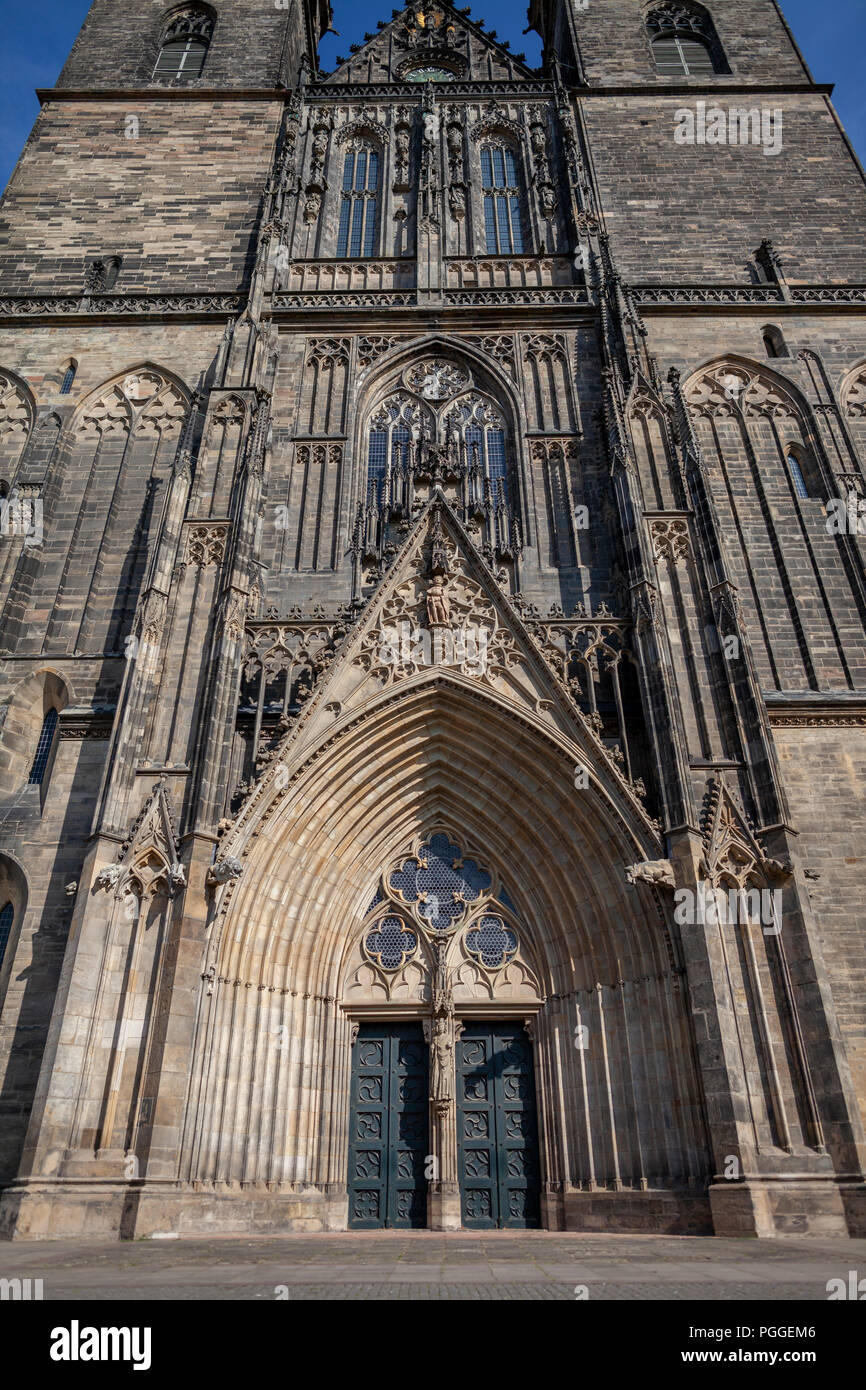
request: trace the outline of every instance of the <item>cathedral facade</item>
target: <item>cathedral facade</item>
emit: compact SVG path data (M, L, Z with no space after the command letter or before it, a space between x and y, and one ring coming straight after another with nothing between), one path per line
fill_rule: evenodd
M416 0L322 72L316 50L332 19L328 0L95 3L41 112L0 207L0 1228L6 1237L459 1227L740 1234L866 1234L866 811L866 191L827 87L815 83L774 0L533 0L528 19L545 44L537 71L467 10Z

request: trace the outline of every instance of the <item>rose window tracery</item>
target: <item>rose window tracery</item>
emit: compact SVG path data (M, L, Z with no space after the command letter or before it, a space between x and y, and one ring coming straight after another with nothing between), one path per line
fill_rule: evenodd
M439 401L447 400L467 388L469 384L468 375L454 364L447 361L436 359L421 362L410 367L404 375L404 379L407 386L426 400Z
M466 852L452 835L440 830L417 842L412 851L386 869L369 904L362 939L364 956L389 976L395 976L411 961L421 960L424 938L431 944L445 937L456 938L456 948L465 960L494 973L514 959L521 947L511 899L495 873L485 867L475 855Z
M457 1005L496 1000L536 1004L543 993L526 926L495 867L478 848L449 826L441 823L418 835L394 858L384 864L362 900L363 917L347 943L342 997L347 1006L393 1004L438 1008L447 996ZM431 1046L439 1035L431 1023Z

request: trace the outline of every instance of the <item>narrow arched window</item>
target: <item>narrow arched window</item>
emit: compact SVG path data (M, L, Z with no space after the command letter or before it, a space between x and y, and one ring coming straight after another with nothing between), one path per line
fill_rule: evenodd
M72 360L65 368L64 373L60 387L60 394L69 394L76 374L76 364Z
M677 77L700 76L729 71L711 18L703 6L671 1L653 9L645 19L658 75Z
M394 503L395 483L409 466L412 437L419 433L422 418L420 406L409 397L401 393L387 400L372 418L369 434L366 491L366 503L380 506Z
M380 165L380 152L372 145L364 144L346 150L343 172L340 217L336 255L355 258L368 257L375 255Z
M805 479L800 460L792 447L787 450L787 463L796 495L801 499L805 500L810 498L810 492Z
M214 26L213 16L203 8L196 6L189 6L175 13L171 18L163 34L159 53L153 75L154 79L163 79L182 82L193 80L201 75L208 50Z
M783 335L777 327L770 325L763 330L762 338L768 358L774 358L785 357L789 355Z
M54 740L58 721L58 711L52 707L45 714L35 754L28 778L28 784L41 785L46 771Z
M493 255L522 253L524 249L516 155L508 145L497 142L484 145L481 150L481 162L486 252Z
M460 398L449 411L445 419L446 439L456 439L468 478L470 501L473 505L507 503L509 499L508 473L504 424L498 409L489 400L478 393L472 392Z
M367 486L367 500L380 506L382 499L382 485L386 475L388 455L388 431L384 429L376 429L370 431L368 459Z
M11 902L7 902L0 910L0 966L2 966L3 961L9 939L14 918L14 910Z

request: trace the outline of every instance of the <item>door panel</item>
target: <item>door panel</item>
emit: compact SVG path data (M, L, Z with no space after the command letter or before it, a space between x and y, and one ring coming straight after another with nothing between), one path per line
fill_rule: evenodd
M428 1051L420 1025L411 1023L387 1024L362 1024L353 1048L350 1120L349 1171L349 1227L355 1229L426 1226L426 1199L425 1158L429 1151L428 1124Z
M469 1229L538 1227L539 1223L539 1163L532 1049L524 1029L511 1023L467 1023L458 1044L458 1155L463 1223Z

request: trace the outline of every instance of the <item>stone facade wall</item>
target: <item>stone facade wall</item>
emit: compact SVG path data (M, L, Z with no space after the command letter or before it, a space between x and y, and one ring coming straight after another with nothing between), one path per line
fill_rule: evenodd
M16 904L13 936L2 974L2 1229L9 1234L260 1228L323 1229L344 1226L353 1026L360 1018L414 1018L457 1042L460 1019L499 1016L531 1025L542 1128L540 1172L545 1224L574 1229L861 1232L864 1228L862 1089L866 1032L858 887L866 848L857 747L866 711L864 541L827 530L826 505L864 483L866 399L862 177L772 4L712 7L732 73L659 96L637 4L599 0L573 16L590 87L565 93L448 10L454 86L399 80L436 48L413 7L323 82L297 83L296 11L221 11L198 93L161 92L148 81L162 13L151 7L136 30L119 0L98 0L16 171L0 213L11 240L0 266L0 480L43 511L41 544L5 535L1 543L0 890ZM507 884L523 947L507 967L473 963L455 932L442 952L417 907L412 969L391 974L367 950L364 911L385 868L441 824ZM783 108L783 149L677 146L672 116L692 95ZM381 160L373 256L337 256L346 153L375 150ZM513 153L523 247L488 251L481 153L484 141ZM675 916L673 895L704 882L781 901L780 920L698 925ZM455 1109L440 1075L430 1120L443 1180L428 1195L432 1225L460 1225ZM422 643L470 619L490 637L490 661L426 660ZM53 708L60 725L42 786L27 782L42 719ZM406 622L422 651L401 663L382 657L382 632ZM116 286L85 293L87 261L123 256Z
M293 75L305 46L306 7L297 0L285 8L261 6L256 0L232 0L230 7L210 7L217 18L204 69L196 84L203 88L274 88L289 70ZM130 25L128 9L116 0L97 0L90 9L56 85L73 90L139 88L151 83L166 18L182 6L166 7L161 0L145 0L136 10L136 24Z
M784 780L803 848L803 858L815 875L808 888L812 905L821 926L821 937L838 1017L862 1109L866 1115L866 1012L863 1001L866 966L866 936L862 895L866 842L862 826L863 779L866 736L862 727L821 727L819 721L802 714L797 728L794 717L774 728Z
M828 98L822 96L714 90L667 97L661 94L593 96L582 102L610 238L623 274L632 282L748 284L753 253L765 236L773 239L790 283L862 283L866 278L866 261L860 229L866 209L863 173L851 157ZM765 154L761 144L677 144L674 138L679 110L696 111L698 100L708 108L781 111L779 153Z
M0 266L5 293L83 294L85 265L98 257L119 255L123 258L116 293L195 293L236 290L245 279L262 189L270 163L281 107L275 104L220 101L153 103L139 97L127 103L57 102L45 106L4 198L1 228L5 248ZM44 200L43 169L50 166L56 203Z
M591 0L589 7L562 5L561 9L570 15L588 79L594 85L673 84L677 79L657 76L643 20L652 7L643 0ZM711 5L700 7L711 16L731 73L720 78L723 83L747 82L755 85L804 80L806 74L802 58L798 55L778 6L771 0L715 0Z

